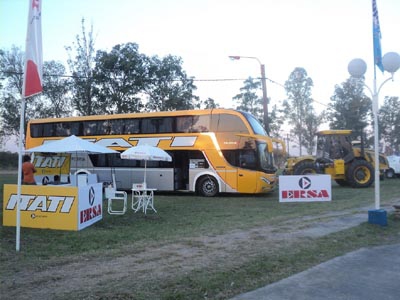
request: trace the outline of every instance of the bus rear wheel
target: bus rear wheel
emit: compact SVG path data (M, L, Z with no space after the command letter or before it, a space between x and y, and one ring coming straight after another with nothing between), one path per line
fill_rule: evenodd
M197 189L196 190L199 195L206 197L212 197L216 195L217 195L219 189L218 186L216 179L211 176L205 176L201 178L200 178L197 185Z

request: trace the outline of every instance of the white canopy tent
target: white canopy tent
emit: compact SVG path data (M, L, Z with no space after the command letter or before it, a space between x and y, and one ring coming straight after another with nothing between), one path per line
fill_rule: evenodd
M114 153L118 153L117 151L98 145L83 139L75 136L74 134L70 136L63 139L53 141L49 141L43 145L39 146L26 150L26 152L31 152L54 153L86 153L99 154Z
M26 152L46 153L56 153L81 154L106 154L119 153L119 152L93 143L78 137L73 135L59 140L49 141L42 145L26 150ZM80 169L75 172L75 174L82 173L88 173L87 169Z

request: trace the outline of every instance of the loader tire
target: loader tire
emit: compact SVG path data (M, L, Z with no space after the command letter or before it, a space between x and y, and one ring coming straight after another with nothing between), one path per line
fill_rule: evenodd
M314 163L310 161L302 161L295 165L294 167L293 174L296 175L301 175L314 174L318 174L317 169Z
M344 186L342 187L346 186L349 186L349 184L346 180L342 179L335 179L335 182L340 186Z
M364 160L354 160L349 166L346 172L346 178L348 183L354 188L363 188L371 186L374 181L374 169L370 163Z

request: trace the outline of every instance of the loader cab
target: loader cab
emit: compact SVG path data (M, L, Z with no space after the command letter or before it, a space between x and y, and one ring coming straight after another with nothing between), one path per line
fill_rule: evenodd
M343 159L345 163L349 162L354 159L354 154L353 149L350 138L351 130L325 130L317 133L317 149L316 158L321 159L327 161L333 161L339 159Z

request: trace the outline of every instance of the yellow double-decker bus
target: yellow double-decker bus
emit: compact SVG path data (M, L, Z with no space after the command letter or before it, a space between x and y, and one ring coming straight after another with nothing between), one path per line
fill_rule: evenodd
M185 191L196 192L204 196L214 196L219 193L264 193L273 191L276 184L276 169L273 158L273 146L272 141L256 118L249 113L230 109L213 109L211 110L194 110L142 113L39 119L29 121L27 129L26 142L27 149L40 145L48 141L74 135L121 152L133 146L146 144L162 148L172 156L172 162L156 161L147 161L146 172L147 185L160 191ZM114 174L118 189L130 190L132 184L143 181L144 161L121 159L119 154L97 154L77 155L71 161L72 172L84 168L97 175L98 180L106 183L111 181Z

